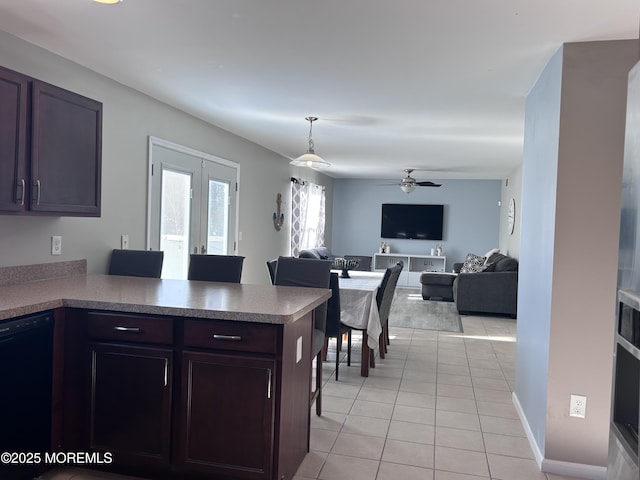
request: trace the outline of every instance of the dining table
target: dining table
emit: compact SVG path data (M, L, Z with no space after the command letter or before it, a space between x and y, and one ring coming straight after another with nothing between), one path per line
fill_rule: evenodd
M363 331L361 366L361 375L365 377L369 376L369 367L375 367L374 356L379 347L379 337L382 332L382 326L380 320L376 299L377 292L385 272L355 271L349 271L346 278L338 271L341 309L341 322L351 328Z

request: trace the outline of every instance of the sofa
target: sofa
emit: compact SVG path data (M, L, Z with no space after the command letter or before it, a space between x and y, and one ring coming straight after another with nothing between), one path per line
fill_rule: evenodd
M329 248L322 246L320 247L316 247L311 249L307 249L299 251L298 257L301 258L322 259L335 260L335 255L331 252Z
M463 263L454 263L454 271L459 273L453 283L453 297L459 314L480 313L506 315L515 318L517 314L518 260L499 253L494 253L486 259L481 271L471 273L463 272Z

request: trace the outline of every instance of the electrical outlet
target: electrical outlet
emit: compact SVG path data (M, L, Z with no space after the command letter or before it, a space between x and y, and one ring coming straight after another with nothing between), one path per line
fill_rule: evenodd
M51 255L61 255L62 251L62 237L60 236L52 236L51 239Z
M129 237L127 234L123 234L121 237L121 249L125 250L129 249Z
M572 393L570 400L570 410L569 415L572 417L585 418L586 412L586 400L587 400L586 396L578 395L573 395Z

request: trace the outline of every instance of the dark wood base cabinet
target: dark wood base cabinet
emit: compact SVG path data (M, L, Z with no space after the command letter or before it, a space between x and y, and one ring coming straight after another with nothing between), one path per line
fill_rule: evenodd
M91 344L91 397L90 446L92 450L111 452L118 466L130 465L136 467L144 465L159 467L170 466L171 386L172 350L130 346L115 344Z
M62 408L60 436L53 443L63 450L80 449L111 453L114 463L100 468L152 478L203 479L291 480L307 452L309 445L312 319L310 313L298 321L285 325L231 321L188 319L67 309L64 319L66 326L64 374L57 380L68 386L74 397L63 399L71 408ZM78 344L84 336L84 348Z
M183 356L182 375L183 380L180 411L179 462L185 471L197 471L208 476L217 475L225 478L270 479L273 461L274 399L275 389L273 385L276 372L275 360L269 359L190 352L185 352Z

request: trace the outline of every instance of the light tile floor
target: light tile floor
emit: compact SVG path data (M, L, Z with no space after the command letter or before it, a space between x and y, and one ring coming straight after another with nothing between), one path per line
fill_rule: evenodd
M378 359L368 378L360 377L358 345L354 345L352 367L341 362L339 380L335 382L335 351L330 348L328 361L323 365L323 415L319 418L312 407L311 450L298 471L294 480L571 480L567 477L540 473L512 401L516 339L516 321L504 318L465 316L463 320L464 334L392 327L389 351L384 360ZM42 480L131 480L131 478L68 467L48 474Z
M513 480L566 480L570 478L540 472L512 401L515 372L516 320L466 315L463 319L464 334L401 328L391 328L391 344L385 360L378 359L368 378L360 377L358 360L349 368L343 360L340 366L339 382L335 382L335 350L330 350L328 359L323 368L323 416L312 415L311 448L294 480L473 480L488 479ZM359 352L352 353L354 359L359 359Z

